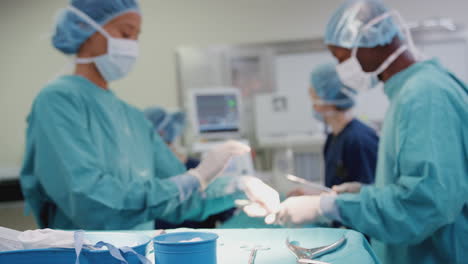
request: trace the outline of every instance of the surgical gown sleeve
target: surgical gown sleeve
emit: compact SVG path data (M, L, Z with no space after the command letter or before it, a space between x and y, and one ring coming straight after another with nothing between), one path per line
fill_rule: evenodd
M394 153L393 159L394 164L384 171L377 171L385 175L376 175L385 179L385 187L364 187L359 194L349 194L339 195L335 202L339 210L343 224L360 231L383 242L390 243L403 243L414 244L422 241L443 226L452 223L461 212L463 207L467 200L466 192L467 184L466 166L467 160L462 140L464 131L460 128L463 121L459 111L454 105L457 99L447 91L454 87L444 88L445 84L434 80L420 84L421 80L410 84L411 88L401 95L396 107L395 116L391 117L394 121L393 135L386 134L382 137L394 137L394 145L384 151ZM441 89L428 89L428 85L439 85ZM387 162L385 158L379 156L379 162Z
M162 179L155 177L144 178L140 177L133 177L124 181L113 175L100 165L99 161L106 158L98 155L97 147L87 130L88 123L86 117L87 113L85 104L76 96L63 92L54 91L41 93L36 100L34 106L34 121L37 128L35 134L37 145L36 149L35 174L39 177L45 192L76 226L91 229L116 229L131 228L139 224L156 218L184 220L191 216L203 216L210 211L201 212L211 204L211 200L206 200L202 205L189 208L194 212L190 215L183 213L188 207L179 205L185 202L193 205L196 200L188 200L191 193L198 192L198 185L193 176L183 174L173 177ZM228 200L229 196L223 199Z
M225 176L217 179L211 184L208 187L204 193L196 192L185 202L180 204L180 205L174 213L170 223L176 224L180 224L186 219L200 221L202 221L214 214L220 213L229 209L235 207L234 199L247 199L242 189L240 181L240 177L234 176Z

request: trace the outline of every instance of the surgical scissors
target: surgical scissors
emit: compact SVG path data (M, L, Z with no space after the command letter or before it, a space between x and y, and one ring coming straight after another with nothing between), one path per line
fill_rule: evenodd
M286 239L286 245L291 252L296 256L298 260L307 259L311 260L312 259L317 258L321 256L329 253L337 249L343 245L346 241L346 237L343 236L338 240L330 245L314 248L309 249L301 247L297 245L295 245L294 241L290 242L289 238Z

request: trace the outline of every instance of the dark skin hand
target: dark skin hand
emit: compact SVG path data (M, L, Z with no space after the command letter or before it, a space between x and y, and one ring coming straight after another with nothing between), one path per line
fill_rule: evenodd
M378 69L379 66L402 45L401 40L396 36L391 43L385 46L379 46L372 48L358 48L357 57L362 67L365 72L372 72ZM401 55L383 72L378 76L380 80L384 82L391 78L394 75L409 67L416 62L414 57L408 50ZM327 47L333 55L340 63L350 58L352 53L351 49L331 45Z
M112 37L124 39L137 40L140 34L141 28L141 15L135 12L127 12L113 19L103 26L104 30L109 33ZM106 37L97 31L82 44L77 54L77 58L87 58L99 56L107 53L107 41ZM103 89L108 90L108 83L102 76L93 62L88 64L77 64L75 70L74 74L82 76L86 78Z

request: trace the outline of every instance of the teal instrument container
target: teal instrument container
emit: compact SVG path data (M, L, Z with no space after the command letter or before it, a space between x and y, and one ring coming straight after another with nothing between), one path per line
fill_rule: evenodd
M171 233L158 236L154 239L154 246L156 262L158 264L191 263L192 264L216 264L217 262L216 246L218 235L213 233L203 232L179 232L177 233ZM191 242L182 242L184 241L193 241Z

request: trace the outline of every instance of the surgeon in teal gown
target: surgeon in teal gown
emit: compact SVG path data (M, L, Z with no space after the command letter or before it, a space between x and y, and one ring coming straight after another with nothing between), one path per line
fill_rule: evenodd
M280 223L301 224L318 221L324 218L336 220L371 237L373 243L383 246L382 262L403 264L416 263L467 263L468 254L468 88L466 84L445 68L435 59L422 61L417 59L417 50L411 49L397 55L395 60L382 71L377 73L379 79L385 83L384 90L391 102L382 129L375 186L364 186L343 191L337 195L306 196L289 199L282 203L277 218ZM366 31L361 31L369 22L388 11L381 1L365 0L353 0L347 2L337 10L328 24L325 40L330 50L340 63L349 62L352 48L358 48L357 58L363 72L372 73L392 54L406 44L411 47L410 36L404 36L393 15L372 26ZM339 76L344 83L358 83L345 78L346 73Z
M209 216L233 207L235 198L245 198L243 191L238 181L224 178L212 182L222 171L231 156L249 152L249 148L237 142L229 142L213 149L197 168L187 172L183 164L176 158L146 119L142 112L119 99L109 88L109 83L126 76L137 55L136 49L141 18L137 0L71 0L69 8L63 11L56 25L56 31L52 40L54 47L65 54L75 55L77 64L73 74L60 77L45 86L34 101L28 120L26 151L21 176L21 186L28 206L36 217L39 227L45 228L101 230L120 229L153 229L153 220L157 218L177 223L187 220L203 220Z
M391 102L384 125L382 141L380 145L375 187L363 187L358 194L343 194L338 196L336 203L343 223L387 244L385 252L385 263L461 263L467 259L468 235L468 126L466 121L468 117L468 89L466 85L441 66L437 60L417 63L389 79L385 85L385 91Z

